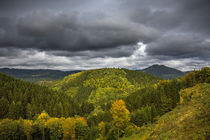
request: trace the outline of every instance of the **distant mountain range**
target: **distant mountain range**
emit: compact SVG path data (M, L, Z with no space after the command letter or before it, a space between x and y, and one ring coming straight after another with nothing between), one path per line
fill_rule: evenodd
M149 67L142 70L141 71L157 76L165 79L170 79L177 78L183 76L188 73L190 72L183 72L179 70L169 67L162 65L154 64L156 65L153 65Z
M32 82L44 81L48 81L57 80L61 79L68 75L76 73L81 72L81 70L65 71L56 70L44 69L33 70L31 69L23 69L5 68L1 68L0 71L1 72L15 77L20 79ZM162 65L158 65L157 64L153 65L140 71L148 73L165 79L171 79L183 76L189 72L183 72L179 70Z
M17 69L11 68L13 69L7 68L2 68L1 70L0 68L0 72L13 76L16 78L17 78L28 81L33 82L44 81L48 81L62 79L64 77L74 73L80 72L80 70L68 71L53 70L45 69L32 70L30 69Z

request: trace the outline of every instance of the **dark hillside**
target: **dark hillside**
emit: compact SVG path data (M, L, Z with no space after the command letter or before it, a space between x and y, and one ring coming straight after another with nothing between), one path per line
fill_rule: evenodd
M159 65L155 64L157 65L153 65L147 68L142 70L144 72L160 77L166 79L171 79L180 77L185 75L186 73L173 68L168 67L163 65Z
M27 81L33 82L44 81L48 81L61 79L66 76L70 74L76 73L81 71L77 70L73 71L63 71L55 70L41 69L37 70L21 69L14 69L6 68L2 68L1 70L0 68L0 72L4 73L8 75L15 76L13 77L17 78Z
M18 119L19 117L31 119L37 114L42 112L44 110L48 112L51 116L61 117L62 116L71 116L79 113L79 110L76 103L70 97L65 95L65 94L55 92L46 87L40 86L39 85L13 78L13 77L0 73L0 110L1 108L0 114L0 118L6 118L6 117L14 119ZM72 108L71 110L68 109ZM64 111L67 110L69 111Z

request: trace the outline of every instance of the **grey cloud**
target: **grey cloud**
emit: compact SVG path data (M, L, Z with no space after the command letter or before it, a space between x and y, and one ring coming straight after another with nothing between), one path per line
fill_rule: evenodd
M154 0L133 0L132 2L129 0L124 0L121 5L121 9L125 10L128 17L132 20L139 23L143 23L144 24L161 30L165 32L176 29L180 32L184 31L187 32L194 32L198 33L199 32L203 32L200 34L208 36L210 35L210 15L209 17L210 9L210 1L208 0Z
M0 57L11 57L16 58L20 52L21 51L16 50L18 49L6 48L0 48Z
M181 30L185 29L190 31L201 32L204 34L208 34L209 37L210 33L210 15L209 17L210 9L210 1L208 0L193 0L183 1L179 0L180 3L178 3L180 8L177 10L179 10L178 14L183 15L183 24L181 28Z
M0 48L0 57L3 58L5 57L9 59L17 59L22 58L20 59L24 58L27 58L32 55L35 55L37 52L37 50L31 49L21 49L9 47L5 48L7 47L3 48Z
M24 15L25 13L37 10L46 9L62 10L67 9L77 9L81 10L83 7L83 5L85 5L92 1L92 0L54 0L1 0L0 3L0 16L9 16L13 17L15 15ZM80 9L78 8L81 7Z
M173 58L191 58L196 57L205 58L209 58L210 50L210 42L198 36L194 36L187 34L167 34L155 42L148 44L148 48L147 46L146 51L149 55L158 56L169 56Z
M49 9L45 11L35 12L20 19L19 20L15 30L12 35L6 31L4 38L0 38L0 46L3 47L7 46L11 46L19 48L35 48L43 50L59 50L76 51L93 50L97 50L111 48L115 48L124 45L128 45L135 44L139 41L145 42L149 42L153 40L157 37L158 32L154 28L145 26L146 25L134 23L126 19L119 18L115 17L104 17L101 19L95 19L92 21L83 20L83 16L80 16L76 13L67 14L63 13L57 14L52 13Z
M69 51L48 51L47 53L58 56L62 56L71 57L78 56L83 57L88 59L93 58L99 57L104 58L108 56L109 57L117 58L120 57L127 57L131 56L136 49L136 45L130 45L128 46L120 46L115 48L109 49L92 50L82 51L73 52Z
M163 64L180 68L184 66L191 68L192 62L207 64L210 60L209 53L210 55L210 46L209 42L210 38L210 0L64 0L60 1L56 0L2 0L0 4L0 62L6 62L12 65L16 63L25 67L45 67L63 68L67 68L66 64L77 68L92 68L112 66L118 65L129 68L136 68L156 63ZM147 55L143 56L136 51L135 44L140 41L147 43L146 52ZM44 59L40 60L36 55L42 53L51 59ZM17 58L16 62L14 58Z

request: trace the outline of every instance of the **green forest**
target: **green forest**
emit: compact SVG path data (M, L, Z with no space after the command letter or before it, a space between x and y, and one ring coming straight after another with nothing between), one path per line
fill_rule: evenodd
M208 139L210 136L208 130L210 129L208 108L209 104L210 86L210 68L205 67L200 70L191 72L185 76L176 79L166 80L140 71L136 71L125 69L108 68L82 71L65 77L61 80L54 81L42 82L40 84L32 83L17 79L0 72L0 139L5 140L15 139L28 140L84 140L109 140L128 139L132 140L143 139L172 139L175 137L178 139ZM192 128L187 126L193 124ZM188 119L188 115L193 117ZM188 110L191 110L191 116ZM186 123L182 121L186 119ZM179 128L174 126L179 125ZM174 119L178 119L176 122Z

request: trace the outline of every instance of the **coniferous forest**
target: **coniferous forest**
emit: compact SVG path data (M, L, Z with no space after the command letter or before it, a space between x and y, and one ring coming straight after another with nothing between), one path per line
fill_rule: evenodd
M209 139L209 113L208 109L209 103L208 99L210 94L210 68L205 67L200 70L191 72L185 76L170 80L165 80L160 78L143 72L124 69L107 68L101 69L83 71L78 73L67 76L61 80L45 82L38 84L28 82L17 79L0 72L0 139L5 140L15 139L30 140L60 140L64 139L69 140L100 140L137 139L173 139L170 134L175 133L179 139ZM184 119L193 121L186 123L179 123L179 121L183 121ZM192 114L183 109L191 107ZM176 130L176 124L180 124L181 131ZM185 131L190 134L187 136L185 135ZM192 125L192 130L187 127ZM176 118L181 118L175 122Z

